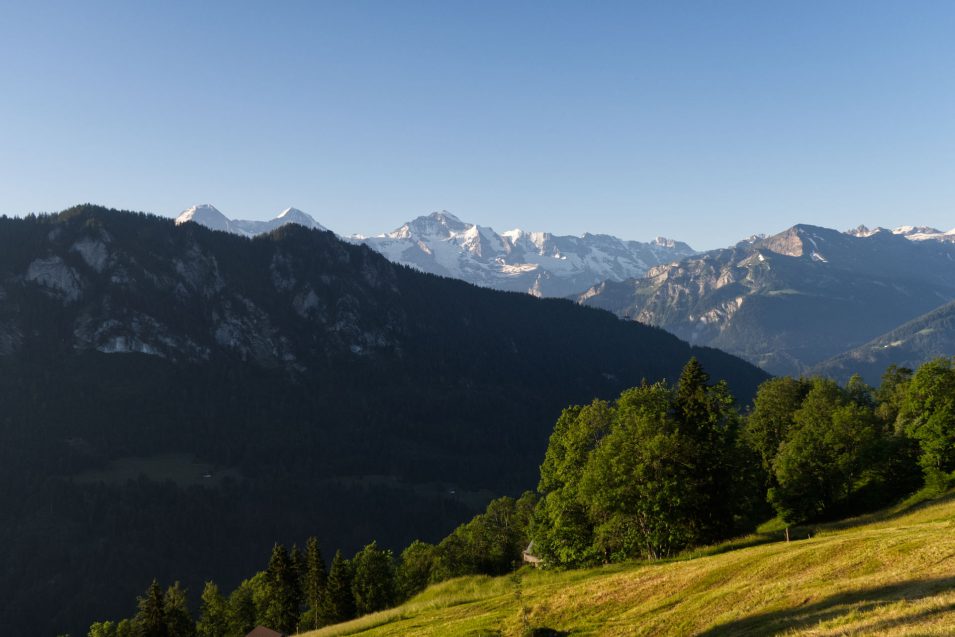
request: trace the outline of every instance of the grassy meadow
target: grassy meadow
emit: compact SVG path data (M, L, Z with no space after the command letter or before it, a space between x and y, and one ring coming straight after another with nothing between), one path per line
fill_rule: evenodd
M305 634L309 637L348 635L390 636L513 635L694 635L711 637L737 635L955 635L955 494L951 494L928 502L917 496L889 510L837 523L793 530L790 543L782 540L778 528L764 526L763 533L701 550L667 562L621 564L584 570L558 571L524 569L510 576L494 578L482 576L461 578L434 585L402 606Z

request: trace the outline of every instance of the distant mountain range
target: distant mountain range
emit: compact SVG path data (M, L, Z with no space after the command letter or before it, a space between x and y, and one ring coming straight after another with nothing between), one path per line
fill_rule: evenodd
M642 380L676 379L684 362L695 355L715 378L725 378L743 403L767 375L747 362L714 349L693 347L670 334L564 300L493 291L395 264L366 246L342 241L333 234L289 224L250 239L153 216L82 206L54 215L0 220L0 511L0 623L9 634L83 634L90 621L129 615L129 604L156 576L165 584L177 578L196 595L210 578L228 590L256 567L275 541L300 542L316 534L328 556L341 547L347 554L373 539L396 550L416 538L434 542L473 514L492 495L515 494L534 485L552 425L565 406L613 396ZM209 209L195 208L192 219L216 219Z
M617 315L661 327L693 343L715 347L737 354L775 374L799 374L832 357L859 346L955 298L955 244L948 239L953 234L915 228L893 231L860 229L847 233L809 225L798 225L771 237L754 237L727 249L715 250L651 269L644 278L598 284L578 297L580 303L613 311Z
M955 355L955 302L950 302L862 345L815 366L811 372L843 380L858 372L869 384L878 385L881 376L887 367L893 364L914 369L924 362L939 357L950 357Z
M894 234L900 235L914 241L942 241L955 242L955 229L944 232L935 228L924 226L911 226L907 225L896 228L890 231ZM858 237L867 237L880 232L886 232L889 230L879 227L871 229L861 225L854 229L846 231L846 234Z
M838 370L840 363L827 360L862 361L860 352L848 352L953 298L952 261L955 230L943 231L928 226L902 226L891 230L862 226L843 232L800 224L776 236L755 235L730 248L697 254L685 243L660 238L650 243L622 240L608 235L560 236L516 230L499 233L442 211L417 218L388 233L370 237L352 236L347 240L368 245L391 260L424 271L498 289L526 292L539 296L563 296L671 331L682 338L738 354L774 373L800 373L812 370ZM322 227L305 213L283 214L268 222L230 221L209 205L185 211L178 221L192 220L213 228L251 235L292 221L310 227ZM885 349L872 363L922 363L918 351L955 354L936 337L931 348Z
M502 290L524 292L543 297L564 297L577 293L598 282L641 276L652 266L677 260L696 253L686 243L660 238L648 243L622 240L613 236L587 233L580 237L555 235L545 232L526 232L519 229L498 233L490 228L462 221L446 210L419 217L390 232L370 237L355 235L345 239L367 245L386 256L392 262L408 265L424 272L460 279L476 285ZM313 218L296 209L288 209L269 222L231 220L209 204L188 209L177 218L177 223L193 221L210 228L250 236L270 231L286 223L296 223L311 228L324 229Z
M642 275L652 266L677 260L696 253L687 244L659 237L652 242L626 241L613 236L587 233L580 237L554 235L547 232L528 232L518 229L498 233L488 227L462 221L452 214L442 211L419 217L388 233L372 237L354 237L359 241L373 248L394 262L409 265L423 271L464 280L479 285L496 289L524 292L543 297L562 297L570 295L598 282L608 280L618 281Z

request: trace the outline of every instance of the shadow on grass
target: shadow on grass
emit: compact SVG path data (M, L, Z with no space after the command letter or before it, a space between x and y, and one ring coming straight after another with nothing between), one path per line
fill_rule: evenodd
M902 583L853 591L831 596L817 602L777 611L758 614L722 624L700 633L697 637L719 637L743 635L772 635L807 628L851 612L865 612L886 604L903 600L914 601L955 587L955 576L943 578L910 580ZM916 619L917 615L912 617L886 620L886 628L902 625ZM920 614L928 616L951 607L933 609Z

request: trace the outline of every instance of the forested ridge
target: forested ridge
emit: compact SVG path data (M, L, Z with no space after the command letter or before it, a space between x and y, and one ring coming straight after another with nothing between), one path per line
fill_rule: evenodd
M129 601L152 581L181 581L193 607L206 579L229 591L258 567L275 542L290 545L311 536L349 556L374 538L384 550L400 550L417 538L434 543L497 495L517 495L531 487L554 420L567 403L614 396L630 385L678 377L682 362L695 355L745 400L767 376L757 368L716 350L692 347L664 332L566 302L493 291L395 266L367 248L346 244L329 233L288 226L252 240L148 215L81 206L59 214L0 220L0 498L1 622L17 634L81 633L92 619L127 615Z
M555 425L540 472L539 487L515 500L506 496L490 503L487 510L434 545L415 540L397 557L371 542L348 561L337 551L328 572L314 537L303 552L276 544L266 569L245 581L226 598L212 582L206 582L196 623L172 624L188 614L176 583L163 595L156 581L139 601L139 612L131 619L94 623L89 637L240 637L256 623L289 632L306 630L375 612L408 599L429 585L462 575L502 575L519 567L525 546L548 568L582 567L638 559L653 561L753 531L758 523L775 514L783 526L819 522L881 508L916 490L942 494L955 483L955 366L950 359L935 360L914 371L890 366L877 389L854 377L844 386L823 378L774 378L762 384L751 409L741 412L724 382L712 383L697 359L690 360L675 385L661 381L625 390L615 401L599 400L565 409ZM144 629L151 611L160 618Z

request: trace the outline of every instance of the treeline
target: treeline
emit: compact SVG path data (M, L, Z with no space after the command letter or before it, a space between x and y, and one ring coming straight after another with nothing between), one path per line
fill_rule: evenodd
M757 524L774 513L790 525L843 517L884 506L924 486L938 493L951 486L955 461L955 370L952 360L939 359L914 370L890 366L877 389L854 377L844 386L823 378L774 378L761 384L751 410L740 413L724 383L712 384L696 360L688 362L675 388L661 382L625 391L613 404L601 401L565 410L554 429L541 471L539 499L530 533L537 554L552 565L581 566L635 558L654 559L754 530Z
M242 637L259 624L288 633L317 628L388 607L398 600L394 562L391 552L380 548L374 542L366 546L350 560L345 560L340 552L336 552L329 570L324 562L317 539L309 537L304 552L293 546L290 550L278 543L274 546L266 569L245 580L226 597L212 581L206 583L201 596L198 617L194 619L188 607L185 592L177 581L164 592L156 579L138 600L138 613L131 619L93 623L88 637Z
M546 566L575 567L633 559L660 559L697 545L715 542L755 530L757 524L776 513L787 525L830 519L878 508L924 486L939 492L951 486L955 464L955 367L952 360L938 359L916 370L889 367L877 389L854 377L844 386L823 378L774 378L761 385L751 409L741 413L725 382L714 383L694 358L684 368L677 385L660 382L625 390L616 400L566 408L556 423L542 466L537 493L491 501L486 510L436 544L414 541L397 557L371 543L348 561L337 553L327 574L315 541L310 539L304 555L276 546L267 570L244 582L226 599L207 583L197 623L181 621L184 597L176 584L165 593L166 632L125 632L144 625L144 605L160 606L157 583L141 598L138 617L123 624L94 624L89 637L193 637L240 637L256 623L291 632L341 621L402 602L433 583L468 574L501 575L520 566L525 547ZM188 632L174 632L173 623L190 627Z
M391 607L408 599L430 584L463 575L480 573L499 575L511 571L519 564L536 502L534 494L526 493L519 499L504 497L491 501L485 512L459 527L439 543L412 542L398 558L372 541L348 560L338 550L327 568L316 538L309 538L302 552L295 545L288 549L279 543L274 546L266 569L245 580L228 595L224 595L214 582L207 582L202 592L197 618L190 613L185 592L177 581L164 591L155 579L137 603L138 611L134 617L117 621L95 622L90 628L88 637L243 637L258 624L290 634L318 628Z

